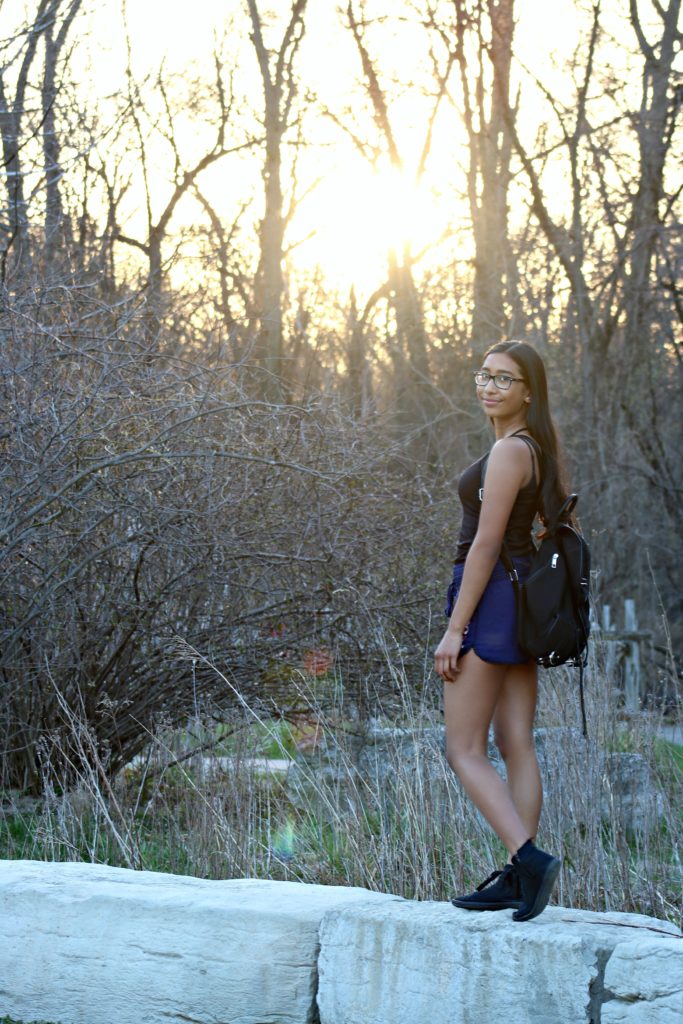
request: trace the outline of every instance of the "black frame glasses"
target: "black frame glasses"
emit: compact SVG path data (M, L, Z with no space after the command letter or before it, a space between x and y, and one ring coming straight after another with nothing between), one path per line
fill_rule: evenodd
M479 370L474 372L475 385L478 387L485 387L491 379L499 390L509 390L512 382L524 382L523 378L517 378L505 373L501 373L493 375L484 370Z

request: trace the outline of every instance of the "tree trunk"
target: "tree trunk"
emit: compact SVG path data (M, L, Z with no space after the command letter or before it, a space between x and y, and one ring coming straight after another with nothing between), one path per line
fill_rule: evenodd
M401 420L408 424L424 423L434 415L434 405L430 374L427 339L420 300L412 273L409 247L405 245L401 261L397 260L394 253L390 254L389 269L389 286L396 323L397 358L395 362L396 375L396 406Z
M460 67L464 120L469 139L468 195L475 247L473 297L472 345L475 358L481 358L487 346L507 334L506 294L515 278L514 268L510 268L511 249L508 243L508 191L510 176L511 141L505 113L509 106L509 87L514 25L514 0L480 0L473 15L461 0L455 0L456 55ZM490 58L492 82L487 88L482 24L487 14L491 30ZM470 56L469 36L471 32L477 34L479 70L475 81Z
M281 390L283 347L282 312L284 289L283 263L284 257L284 240L286 223L281 176L282 170L282 140L291 123L292 107L297 89L294 70L297 51L304 33L307 0L292 0L289 18L278 49L273 52L265 45L257 0L247 0L252 26L251 40L255 50L263 85L265 150L263 175L264 193L264 213L259 230L260 254L255 290L255 296L259 325L256 341L256 356L258 364L266 370L265 392L276 398Z
M641 26L636 0L630 0L631 18L644 58L643 88L638 127L640 176L638 189L633 199L630 228L631 241L624 280L626 322L624 330L624 385L621 391L621 407L636 444L659 487L662 501L675 528L680 531L683 519L680 500L680 483L675 454L665 440L666 427L660 429L662 385L654 387L653 379L661 358L658 346L660 316L656 306L656 287L653 278L653 267L664 229L662 206L665 196L664 179L666 161L674 134L675 121L681 106L680 100L672 89L675 61L681 37L678 26L682 0L670 0L668 7L657 5L662 25L661 34L655 45L649 43ZM667 409L663 420L669 419Z
M7 195L8 234L3 246L3 266L5 270L8 252L12 248L14 261L18 266L23 264L29 253L29 228L27 207L23 184L23 173L20 155L21 129L21 110L11 110L6 94L4 82L0 74L0 132L2 139L3 158Z
M48 268L65 240L64 231L69 232L70 223L64 216L59 184L62 173L60 162L60 145L56 124L56 105L58 96L57 75L57 64L69 31L83 0L71 0L59 30L55 36L55 23L63 0L54 0L47 14L49 19L44 33L45 53L42 93L43 125L42 131L46 194L45 207L45 260Z
M371 372L367 360L364 324L358 317L355 292L351 290L348 322L349 336L346 361L347 365L347 380L351 401L352 412L355 419L363 419L369 411L372 401L372 389Z
M678 24L682 0L670 0L668 8L662 10L663 29L657 52L647 41L640 24L636 0L631 0L632 21L645 59L642 100L638 125L640 168L639 186L633 201L631 224L632 242L625 285L628 296L626 308L627 321L625 335L629 363L634 369L640 364L650 345L652 321L648 311L651 300L652 267L661 226L660 206L664 195L664 168L671 137L670 118L675 115L675 106L672 112L671 82L679 35Z
M57 99L56 68L58 54L52 24L45 33L45 64L42 93L43 117L43 146L45 181L45 248L44 252L46 267L49 269L59 247L59 236L63 221L63 214L59 184L61 172L59 161L59 145L56 129L55 104Z
M255 290L256 306L260 321L257 343L257 360L267 371L271 385L281 377L282 363L282 305L284 289L284 280L282 267L284 244L283 198L281 180L281 165L280 130L277 97L272 97L266 105L266 151L264 173L265 212L260 227L260 259Z
M489 1L488 8L491 25L491 59L494 81L491 89L490 116L486 122L483 106L480 110L479 161L481 180L481 202L476 214L477 224L475 231L476 248L472 340L476 355L482 354L488 343L501 339L506 333L507 319L504 302L507 281L512 275L507 274L507 260L511 258L511 251L506 242L508 235L508 195L511 147L502 105L509 95L510 70L514 27L513 0Z

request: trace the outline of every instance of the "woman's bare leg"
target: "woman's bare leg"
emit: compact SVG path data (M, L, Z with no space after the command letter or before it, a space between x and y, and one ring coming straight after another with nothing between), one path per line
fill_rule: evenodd
M542 786L533 737L533 727L537 697L537 667L531 662L524 665L511 666L507 668L493 716L494 738L506 766L508 789L517 811L524 824L528 836L535 840L542 806Z
M518 812L508 787L492 766L487 755L488 731L510 667L493 665L482 661L473 650L460 659L456 681L444 683L444 710L446 729L446 750L448 761L458 776L467 794L503 842L512 856L531 836L528 827Z

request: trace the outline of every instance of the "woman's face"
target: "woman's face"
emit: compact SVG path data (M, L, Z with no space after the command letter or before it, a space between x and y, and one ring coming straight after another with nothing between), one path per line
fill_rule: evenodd
M477 385L477 396L488 416L512 418L527 410L530 393L526 383L520 379L523 375L521 368L508 354L502 353L490 353L483 362L482 367L491 377L485 385ZM502 388L495 383L494 377L501 377L503 384L509 385Z

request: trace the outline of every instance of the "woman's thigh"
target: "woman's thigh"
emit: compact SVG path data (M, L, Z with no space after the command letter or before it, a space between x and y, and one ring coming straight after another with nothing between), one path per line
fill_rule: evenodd
M480 659L473 649L459 659L459 671L454 682L444 682L444 712L447 748L451 752L486 752L489 729L505 678L511 666L487 663Z
M538 689L536 664L532 661L525 664L507 666L501 686L493 717L495 741L502 753L513 744L528 743L531 737L536 710Z

